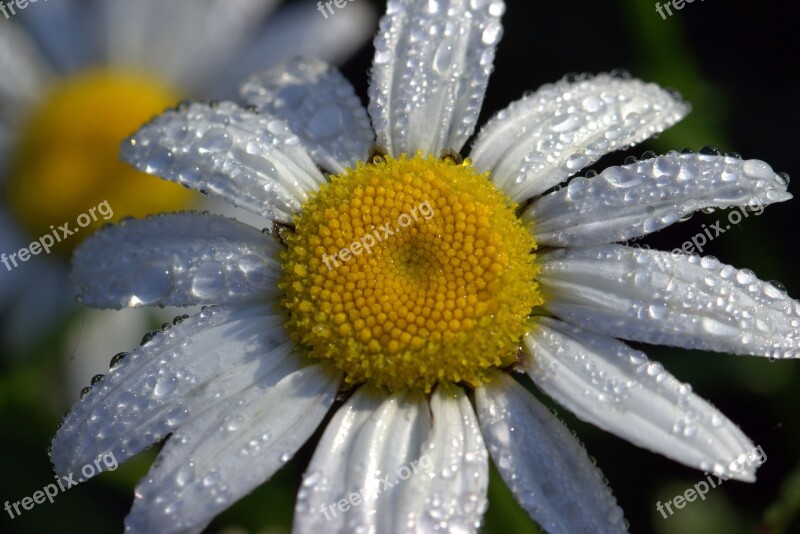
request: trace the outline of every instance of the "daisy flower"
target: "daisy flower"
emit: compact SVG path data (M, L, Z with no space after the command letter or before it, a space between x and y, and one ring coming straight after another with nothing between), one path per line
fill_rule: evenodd
M110 452L120 461L168 437L150 473L139 484L126 524L128 531L199 531L218 513L273 475L311 437L337 402L299 490L293 523L296 532L476 531L485 512L490 456L522 507L549 532L615 532L627 529L622 513L596 466L570 431L518 381L522 371L544 392L582 419L686 465L740 480L754 481L753 443L729 419L625 340L776 358L796 357L800 305L773 286L713 258L668 253L614 244L660 230L698 209L764 205L789 199L785 182L766 163L713 153L670 153L579 177L553 189L606 153L635 144L677 122L689 109L679 96L638 80L604 74L561 80L515 102L484 126L464 161L459 152L474 130L501 32L502 1L391 1L379 28L366 112L345 78L320 60L300 59L250 78L240 90L248 108L233 103L181 105L146 124L123 145L123 158L140 170L216 195L275 222L267 234L233 219L194 213L167 214L124 223L96 234L75 251L72 281L85 304L104 309L148 305L206 305L202 312L146 337L140 347L116 359L110 371L66 417L53 442L52 461L61 475Z
M0 215L0 250L5 254L0 279L0 303L12 309L3 330L7 340L17 349L69 309L74 297L64 283L69 255L82 238L109 220L198 206L197 195L134 170L118 162L118 143L145 121L185 96L211 98L236 92L229 84L243 79L254 69L278 65L297 53L320 54L331 61L341 61L368 38L373 15L367 5L354 5L327 21L311 5L293 6L273 14L277 0L236 0L222 3L216 0L147 0L135 2L119 0L55 0L33 4L0 26L0 68L4 74L0 82L0 170L4 192ZM57 240L49 257L7 258L43 236L55 234ZM79 228L75 218L105 201L105 209L84 228ZM59 230L66 222L74 235Z

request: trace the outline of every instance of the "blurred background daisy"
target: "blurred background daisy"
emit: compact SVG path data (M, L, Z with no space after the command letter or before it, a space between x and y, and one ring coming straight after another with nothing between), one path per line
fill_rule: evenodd
M328 21L304 4L282 6L279 0L148 0L135 2L119 0L53 0L6 10L10 18L0 17L0 140L0 250L7 255L0 274L0 312L3 318L0 340L8 366L38 355L48 334L65 339L58 350L48 350L48 365L57 366L56 354L75 355L62 366L69 376L63 397L74 401L87 378L108 364L107 345L100 353L101 341L125 348L136 341L155 319L153 313L136 310L110 316L89 312L75 305L71 288L65 283L70 252L85 237L105 223L177 209L204 208L217 210L201 196L175 185L141 174L117 161L119 142L152 116L185 98L220 99L234 95L239 81L255 69L270 67L299 53L326 57L333 62L342 62L371 36L376 18L371 6L363 2ZM47 234L44 243L54 243L51 253L23 258L11 255ZM80 228L76 218L95 209L95 216L86 228ZM168 314L156 314L161 323Z
M82 140L90 131L123 138L147 118L184 97L221 99L229 95L246 72L303 53L337 60L376 31L370 11L383 12L386 2L354 0L325 19L312 1L287 2L287 10L263 23L272 2L163 0L87 2L52 0L33 4L7 21L0 15L0 174L4 186L0 233L0 252L11 253L43 234L108 199L116 217L188 207L197 202L177 186L150 177L140 178L100 153L100 142ZM658 139L602 159L593 169L622 163L627 156L685 146L696 149L709 144L768 162L774 169L800 177L792 132L800 120L800 102L794 97L800 45L786 1L757 4L692 2L662 18L654 0L539 2L508 0L501 41L480 124L525 92L561 78L566 72L599 72L624 67L642 79L678 89L695 111ZM766 360L647 346L647 352L739 424L767 456L754 485L728 482L665 519L655 508L704 479L700 474L616 439L559 411L597 459L635 532L794 532L800 528L800 420L794 408L800 401L800 362L771 363ZM67 398L55 385L66 381L58 355L75 351L77 341L41 325L40 320L59 310L68 296L65 258L81 237L72 236L63 251L35 257L10 272L0 263L0 303L24 294L29 306L3 306L3 327L24 341L25 360L4 352L0 368L0 502L22 500L53 480L46 449ZM153 451L29 511L13 521L0 509L0 532L42 532L68 524L87 532L119 531L131 501L131 490L153 460ZM704 246L704 251L740 268L750 268L763 280L782 280L791 296L800 296L800 281L794 260L799 240L792 215L799 209L793 200L751 215ZM208 529L213 532L288 532L296 491L318 435L272 480L217 518ZM496 475L491 482L485 532L536 532ZM724 211L700 215L644 239L641 244L671 251L726 215ZM365 69L369 68L373 49L366 45L342 70L366 101ZM107 325L132 323L117 312L105 312L101 330L85 327L79 339L118 335ZM162 189L145 195L126 193L122 186L140 191L137 179ZM110 106L117 100L133 104L115 114ZM91 92L113 85L105 100ZM119 85L108 77L114 71L121 75ZM118 338L112 346L133 347ZM116 140L109 150L116 156Z

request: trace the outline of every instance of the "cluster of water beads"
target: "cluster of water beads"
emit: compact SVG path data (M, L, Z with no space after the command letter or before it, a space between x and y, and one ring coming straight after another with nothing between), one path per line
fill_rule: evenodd
M707 145L695 152L699 154L713 156L723 156L740 160L743 159L740 153L733 151L724 152L714 145ZM647 150L639 157L632 155L626 157L624 161L624 165L632 165L639 162L659 157L658 153L651 150ZM791 178L787 172L781 171L776 174L788 188ZM593 169L587 169L583 175L586 178L594 178L599 174L597 170ZM694 154L695 150L687 147L678 152L682 154ZM706 214L714 213L715 208L703 208L699 210ZM682 218L677 222L684 222L692 218L692 213ZM560 190L562 186L558 185L553 190ZM757 207L746 206L746 209L756 209ZM669 151L671 153L676 151Z
M493 178L517 203L537 195L580 171L610 152L627 148L659 133L679 120L689 109L680 97L665 91L657 86L623 76L602 73L591 77L579 75L571 83L569 78L545 85L501 111L483 127L473 148L472 157L476 167L493 171ZM494 149L508 135L509 125L514 125L517 140L504 152ZM542 116L553 118L543 121Z
M155 330L147 332L143 337L140 343L140 347L144 345L154 338L160 331L166 331L179 324L184 320L189 318L189 315L185 314L174 317L172 323L166 322L162 324L160 330ZM92 387L98 384L104 378L105 374L97 374L92 377L89 386L83 388L80 393L80 398L83 399L92 391ZM109 369L114 369L116 366L121 364L130 353L128 352L119 352L112 357L109 364ZM61 426L60 421L55 429L58 430Z

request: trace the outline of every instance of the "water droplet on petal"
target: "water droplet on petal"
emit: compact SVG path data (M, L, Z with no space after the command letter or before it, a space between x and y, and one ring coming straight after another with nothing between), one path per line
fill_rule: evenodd
M224 282L223 268L221 264L217 262L209 262L201 265L197 270L194 275L191 288L192 294L199 298L207 300L213 299L221 294L223 290Z
M502 36L502 28L501 24L497 21L492 21L487 24L485 29L484 29L481 37L483 44L490 46L494 45L499 42Z
M147 263L140 268L134 276L129 286L136 289L136 294L130 297L127 305L131 307L152 305L168 295L172 292L173 285L172 270L175 263L175 259L158 259Z

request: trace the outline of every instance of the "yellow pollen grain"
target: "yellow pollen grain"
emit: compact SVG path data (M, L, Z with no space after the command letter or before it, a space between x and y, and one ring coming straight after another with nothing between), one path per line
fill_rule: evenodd
M179 186L139 172L119 161L119 147L121 142L152 117L178 101L178 93L147 77L127 72L89 71L67 79L52 86L44 99L27 117L12 153L6 194L10 210L32 240L51 232L50 225L59 226L68 222L70 228L78 228L77 218L106 200L114 216L107 220L108 209L88 226L54 247L57 252L67 254L84 238L107 222L115 222L125 216L141 217L148 214L185 209L191 203L193 193Z
M288 332L317 359L330 361L345 374L348 383L369 382L393 391L408 387L428 391L439 382L461 382L474 386L483 382L487 370L514 362L522 335L528 330L527 319L532 310L543 303L537 284L536 243L514 214L515 205L491 183L487 174L477 174L467 160L461 164L429 157L385 157L379 163L358 165L333 178L308 200L295 219L296 231L285 236L288 247L282 257L284 275L279 285L285 294L282 303L289 313Z

